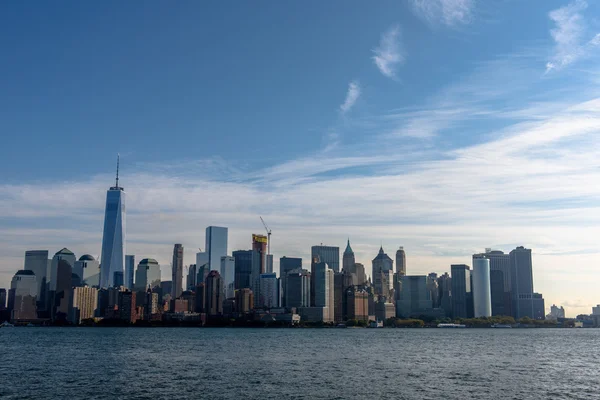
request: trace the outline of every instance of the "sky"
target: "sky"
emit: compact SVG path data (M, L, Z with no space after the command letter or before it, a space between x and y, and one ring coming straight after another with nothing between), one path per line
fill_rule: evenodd
M521 245L533 250L534 288L545 296L546 306L563 304L569 317L588 312L598 303L600 215L600 3L588 1L537 1L417 0L369 2L354 1L160 2L64 2L2 2L0 8L0 287L10 287L10 278L22 267L25 249L48 249L51 255L65 246L79 255L100 253L106 190L113 184L117 152L121 157L121 183L127 194L127 254L158 259L167 278L174 242L185 245L185 263L194 263L195 252L204 246L204 230L207 225L229 226L229 251L251 247L251 233L265 233L259 215L270 225L276 271L280 256L301 256L308 267L310 246L322 243L344 247L347 239L368 272L380 246L392 257L399 246L406 248L408 274L449 273L451 263L471 263L471 255L492 247L506 252Z

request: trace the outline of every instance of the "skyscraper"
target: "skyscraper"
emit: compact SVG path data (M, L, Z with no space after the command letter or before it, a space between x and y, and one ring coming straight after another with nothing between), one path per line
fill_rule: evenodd
M195 289L197 282L197 269L196 264L192 264L190 265L189 265L187 277L186 282L186 286L187 290L191 290L191 291L195 290Z
M427 276L409 276L398 273L395 276L401 281L399 293L396 294L396 316L401 317L408 317L420 314L427 310L432 308L431 292L427 286Z
M50 264L48 257L48 250L30 250L25 252L24 270L32 271L35 274L38 287L36 293L37 302L39 307L43 309L45 305L44 302L46 291L47 275Z
M354 273L355 256L353 251L350 245L349 239L348 239L346 248L343 254L342 266L342 270L347 271L350 273Z
M510 256L504 252L487 248L485 253L474 254L472 259L481 258L488 258L490 265L491 299L492 303L492 316L505 315L507 316L512 314L511 307L511 298L510 294L512 285L511 281L510 260Z
M209 271L213 270L220 271L221 257L228 255L228 228L223 227L210 226L206 228L205 247L208 257Z
M36 301L36 295L38 288L37 280L33 271L29 270L19 270L12 279L11 284L11 288L9 293L8 306L11 320L28 320L37 318Z
M268 309L273 308L279 307L279 282L275 273L266 273L260 275L260 299L258 305L259 307Z
M488 258L475 258L473 261L472 288L473 296L474 316L475 318L484 317L489 317L492 315L491 298L490 267Z
M208 275L206 279L205 285L206 295L206 301L205 305L206 309L206 313L210 316L217 316L222 315L223 309L223 303L224 299L223 292L222 280L220 275L218 271L212 270Z
M286 300L287 282L288 272L294 270L298 269L302 269L302 258L287 257L285 256L280 258L280 275L282 290L283 291L282 296L282 306L286 306Z
M100 286L105 288L114 286L115 273L124 273L125 255L125 239L126 213L125 202L126 196L123 188L119 186L119 157L117 160L117 169L115 186L111 187L107 192L104 226L101 255L101 263Z
M223 280L225 295L225 299L233 298L235 289L234 285L235 277L235 258L231 256L223 256L221 258L220 273Z
M320 262L315 265L315 270L316 278L314 279L315 283L315 300L314 307L324 308L323 315L323 322L332 322L334 319L334 273L325 262Z
M243 314L249 313L252 310L254 302L252 289L247 288L242 288L244 289L237 290L235 294L235 299L236 309L238 313Z
M174 246L172 262L172 293L171 293L173 300L179 297L183 291L183 252L184 250L182 244L175 244Z
M531 250L520 246L508 253L510 257L513 316L517 319L528 317L535 319L543 319L545 315L543 295L534 292L533 283L532 263Z
M390 289L392 288L393 280L393 261L384 251L382 247L381 247L377 256L372 261L372 266L373 284L376 295L381 295L390 298Z
M6 309L7 303L7 292L5 288L0 288L0 311Z
M74 273L81 277L81 286L99 287L100 265L98 261L94 259L94 257L88 254L84 254L84 255L80 257L78 261L76 261L73 269Z
M324 262L335 272L339 272L340 267L339 260L339 247L335 246L329 246L320 245L316 246L312 246L311 251L311 259L315 260L315 257L318 257L320 262Z
M252 276L252 272L260 269L260 253L255 250L239 250L233 252L235 276L234 281L236 291L237 290L245 288L253 289Z
M158 291L161 286L161 275L160 266L155 259L145 258L140 261L136 269L135 286L135 291L142 292L146 292L147 288Z
M471 295L471 290L470 267L464 264L453 264L451 267L452 309L454 318L469 318L469 298Z
M124 286L130 290L133 290L134 286L134 278L135 260L135 256L133 255L126 255L125 258L125 271Z
M310 307L310 296L311 290L310 286L311 282L311 275L308 270L298 269L287 272L287 290L285 294L285 298L286 307L289 309L293 307L297 308L304 307Z
M401 276L406 275L406 257L405 252L403 247L402 246L397 250L396 255L396 270Z
M268 240L267 236L262 235L258 234L252 234L252 249L258 252L260 256L260 268L255 272L259 275L266 272L266 260ZM255 278L258 279L258 277ZM256 292L255 295L256 298Z
M70 307L72 299L73 288L72 287L72 264L70 264L65 260L59 260L57 263L55 289L50 291L51 295L51 317L53 321L67 321L70 314Z
M72 324L80 324L83 320L93 318L97 312L98 306L98 291L96 288L86 287L77 287L73 289L73 302L71 310L71 314L69 319Z

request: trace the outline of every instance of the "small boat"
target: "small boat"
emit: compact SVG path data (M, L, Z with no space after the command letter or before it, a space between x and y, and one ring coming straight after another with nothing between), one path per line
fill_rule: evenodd
M442 323L437 325L438 328L466 328L466 325L460 324Z
M512 328L512 325L506 324L495 324L491 325L491 328Z

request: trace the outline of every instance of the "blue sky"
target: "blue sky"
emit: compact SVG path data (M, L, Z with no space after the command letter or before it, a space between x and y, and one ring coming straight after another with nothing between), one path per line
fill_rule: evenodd
M122 183L128 192L128 253L157 258L166 272L173 242L184 243L187 263L193 260L194 249L203 246L205 225L229 225L232 250L248 247L250 234L261 230L259 214L272 226L274 256L308 256L310 245L322 242L342 246L349 235L359 259L369 266L381 242L390 254L404 244L412 273L445 272L452 261L470 263L470 255L490 246L507 251L520 244L533 248L536 289L544 293L548 304L561 303L574 312L586 312L599 301L592 284L600 275L589 266L598 264L599 208L599 117L600 5L588 1L543 2L452 0L361 2L132 2L11 2L0 5L0 131L4 140L0 154L0 287L9 285L10 277L22 264L23 250L38 246L54 252L66 245L78 254L100 252L104 192L111 183L116 152L122 155ZM565 274L565 265L578 274Z

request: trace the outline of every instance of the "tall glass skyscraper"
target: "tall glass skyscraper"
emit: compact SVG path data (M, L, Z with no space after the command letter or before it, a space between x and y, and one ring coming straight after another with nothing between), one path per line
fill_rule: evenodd
M106 288L114 286L115 280L115 273L120 273L121 278L124 274L125 254L125 218L126 214L125 201L125 193L123 188L119 186L119 179L118 174L119 162L117 159L117 165L116 184L107 191L103 239L102 244L101 259L100 288Z
M209 269L219 271L221 264L221 257L227 256L228 240L228 228L223 227L210 226L206 228L205 245L205 250L208 254L208 259Z

